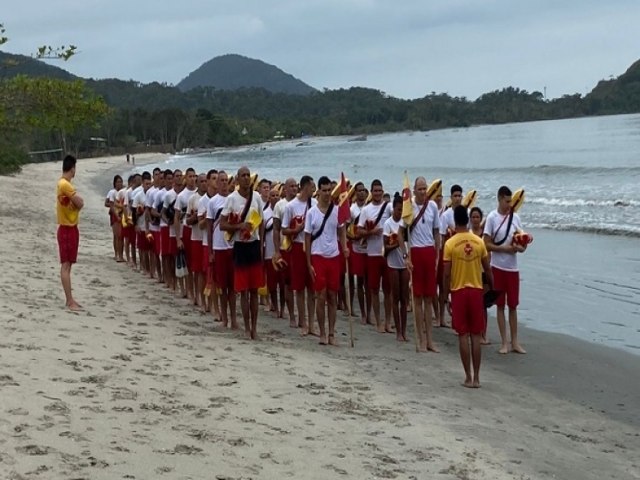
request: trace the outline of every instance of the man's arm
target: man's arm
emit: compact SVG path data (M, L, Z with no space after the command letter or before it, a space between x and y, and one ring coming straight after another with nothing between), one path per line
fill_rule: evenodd
M72 203L77 210L81 210L84 206L84 202L80 195L76 193L74 193L70 198L71 203Z
M486 280L490 290L493 290L494 283L493 282L493 277L488 255L482 258L482 265L485 275Z
M488 234L484 234L483 239L488 252L516 253L518 250L515 245L510 244L496 245L493 241L492 237Z

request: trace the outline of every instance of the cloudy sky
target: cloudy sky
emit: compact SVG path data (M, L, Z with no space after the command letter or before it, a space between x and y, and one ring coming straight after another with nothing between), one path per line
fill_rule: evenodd
M24 0L11 2L11 8L3 8L0 17L11 40L2 49L14 53L29 54L42 44L60 45L74 43L81 52L61 67L81 76L99 78L111 77L175 84L207 60L224 53L237 53L271 63L318 89L363 86L375 88L400 98L417 98L433 91L473 99L485 92L508 86L543 92L546 86L549 99L568 93L587 93L599 80L622 74L640 55L640 0L392 0L183 0L177 1L155 0Z

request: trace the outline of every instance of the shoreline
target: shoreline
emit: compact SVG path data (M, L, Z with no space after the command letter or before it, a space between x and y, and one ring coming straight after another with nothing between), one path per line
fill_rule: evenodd
M221 331L210 316L202 316L149 280L113 261L102 193L92 183L127 163L119 158L79 160L76 184L87 205L81 214L79 263L73 270L74 293L87 310L77 315L66 311L59 282L52 192L59 174L60 164L26 166L21 174L6 180L0 199L0 254L10 267L0 287L8 305L0 315L0 477L41 473L47 478L213 478L282 478L334 478L346 475L355 478L564 478L638 478L640 389L633 381L640 369L634 355L556 334L522 328L521 336L529 354L498 356L495 344L484 349L481 390L460 388L463 373L457 354L457 339L449 329L435 329L441 354L416 355L413 348L354 323L356 348L348 348L348 321L338 316L339 348L319 347L313 339L302 339L288 324L261 312L258 326L262 342L248 342L235 332ZM15 214L11 202L32 185L35 176L49 191ZM489 335L494 342L498 337L492 320Z

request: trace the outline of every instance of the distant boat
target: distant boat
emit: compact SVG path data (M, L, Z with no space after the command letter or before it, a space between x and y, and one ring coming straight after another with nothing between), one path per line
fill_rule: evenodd
M362 141L366 141L367 140L367 136L368 135L365 134L349 139L348 142Z

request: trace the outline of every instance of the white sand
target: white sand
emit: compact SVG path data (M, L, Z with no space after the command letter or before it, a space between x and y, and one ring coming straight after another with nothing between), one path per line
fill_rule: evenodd
M235 333L221 332L210 316L202 316L149 280L112 260L111 237L101 191L96 191L91 179L124 162L120 158L80 160L75 185L87 204L81 214L79 263L73 269L74 296L87 310L77 315L66 311L58 274L54 197L61 164L28 165L18 177L0 177L0 255L2 266L0 324L0 479L248 479L396 478L401 479L639 478L638 460L640 447L637 428L619 423L601 414L544 393L484 365L481 390L460 388L462 373L452 332L437 332L442 354L415 355L412 344L398 345L392 338L356 324L357 348L348 349L348 322L339 320L341 348L321 347L311 338L302 339L284 322L263 314L258 324L262 342L248 342ZM535 361L533 357L502 356L504 362ZM154 158L137 155L138 162ZM495 355L493 346L484 355Z

